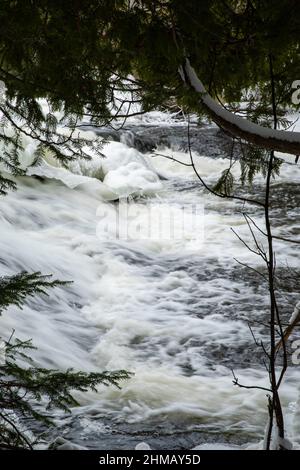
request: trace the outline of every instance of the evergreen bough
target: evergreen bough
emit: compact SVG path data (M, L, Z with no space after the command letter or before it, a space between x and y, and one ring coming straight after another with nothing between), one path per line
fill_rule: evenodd
M71 392L76 391L84 392L90 389L96 391L98 385L113 386L119 387L120 381L130 378L130 373L124 370L85 373L80 371L75 371L71 368L65 371L47 369L38 366L30 356L30 352L35 348L30 340L22 341L14 337L14 331L10 338L2 343L0 358L0 449L33 449L36 439L26 427L25 420L31 419L51 426L49 410L55 408L70 412L71 408L80 405ZM47 295L46 289L66 285L63 281L51 280L51 276L42 275L38 272L31 273L23 272L13 276L0 278L0 314L11 305L21 308L28 297L38 294ZM40 402L41 406L37 406Z

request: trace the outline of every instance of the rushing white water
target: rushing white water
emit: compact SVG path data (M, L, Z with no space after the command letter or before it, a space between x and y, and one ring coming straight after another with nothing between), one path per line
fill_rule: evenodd
M122 143L110 142L103 149L106 159L74 164L67 170L51 167L48 162L28 172L46 177L43 182L31 176L18 178L18 191L0 199L1 221L1 275L8 275L24 270L51 273L57 278L74 282L69 287L57 288L49 296L29 300L22 311L12 307L1 318L1 337L8 337L13 327L20 339L32 338L38 349L34 356L42 366L96 370L125 368L135 374L121 389L105 388L78 396L82 406L75 410L73 418L57 415L57 425L68 438L72 429L72 440L79 442L86 441L88 447L104 446L103 437L121 429L123 435L150 433L171 434L200 432L222 444L230 435L235 443L262 440L267 413L265 391L247 390L232 386L231 366L242 384L267 386L267 374L259 361L247 321L261 319L268 308L267 289L235 262L234 257L259 269L261 261L246 250L229 228L233 227L245 240L251 240L238 203L215 198L203 191L191 169L160 157L152 158ZM130 203L138 207L142 225L155 224L162 205L173 210L175 223L181 223L183 210L196 203L201 209L194 217L203 236L187 231L181 237L125 240L115 237L116 216L119 208L118 197L144 196ZM299 367L293 366L282 389L289 432L296 441L297 427L293 423L298 395ZM196 156L198 169L207 182L212 183L228 165L227 159ZM286 209L275 222L278 233L299 234L298 213L296 204L294 209ZM276 245L278 266L297 266L296 247L278 241ZM285 164L276 184L276 191L299 182L295 166ZM292 314L297 293L286 291L284 305ZM161 152L187 162L188 155L162 148ZM258 210L249 208L257 223L263 226L263 216ZM254 323L254 332L263 334L261 326ZM138 438L123 445L134 446ZM256 184L259 189L263 178L257 178ZM156 174L164 175L165 180L160 180ZM149 219L149 207L154 208ZM197 443L197 434L191 442Z

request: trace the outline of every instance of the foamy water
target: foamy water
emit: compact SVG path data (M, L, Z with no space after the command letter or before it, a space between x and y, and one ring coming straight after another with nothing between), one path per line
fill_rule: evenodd
M74 281L70 286L53 290L48 297L41 297L28 301L23 310L10 308L0 320L2 337L8 337L14 327L18 338L31 339L38 348L34 358L43 366L62 368L72 367L83 370L126 369L136 374L118 390L111 387L77 396L82 406L74 410L73 417L56 416L58 429L54 433L61 433L78 443L86 442L87 447L103 448L107 445L130 447L137 443L144 431L150 440L154 432L159 434L153 445L184 446L176 436L181 432L192 436L191 443L203 442L203 432L209 442L241 442L244 446L262 439L267 416L265 392L258 390L249 391L232 386L232 366L241 383L267 386L266 372L257 353L247 322L253 320L253 328L258 335L266 334L256 320L263 318L268 308L267 289L235 262L234 257L259 269L261 260L245 250L232 231L231 226L246 240L251 240L239 203L218 199L204 192L191 169L152 154L143 155L123 143L112 142L102 148L107 159L74 164L67 170L49 167L49 162L29 172L45 177L43 183L32 176L18 178L18 191L0 199L1 217L1 275L9 275L24 270L51 273L57 278ZM137 206L142 227L155 224L162 205L173 210L175 225L182 222L182 212L193 205L200 208L195 225L199 227L199 236L188 230L174 240L167 236L126 240L115 236L116 215L119 209L118 198L135 197L130 204ZM282 390L290 437L297 441L296 402L298 398L299 366L292 366ZM197 168L211 185L228 165L227 159L196 155ZM275 224L279 233L299 234L297 205L292 209L286 205ZM297 248L279 241L276 245L278 268L297 267ZM279 189L298 183L299 171L294 165L285 164L276 184ZM284 293L283 307L292 313L299 291ZM188 157L184 153L162 148L161 152L187 162ZM250 207L250 214L263 227L263 213ZM258 192L263 180L260 176L255 182ZM164 435L173 435L172 444L164 440Z

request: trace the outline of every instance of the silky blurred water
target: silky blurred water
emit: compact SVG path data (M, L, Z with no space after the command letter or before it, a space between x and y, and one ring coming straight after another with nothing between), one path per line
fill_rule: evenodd
M159 146L155 151L188 162L188 155L182 138L184 126L177 132L173 123L152 122L152 129L135 123L130 131L118 133L120 142L110 142L103 147L106 159L74 164L67 170L49 167L49 162L30 170L31 175L37 174L43 179L30 176L17 178L18 190L0 199L1 235L0 240L1 274L10 275L23 270L52 273L56 278L73 281L72 285L51 291L50 297L37 297L28 301L22 311L12 306L1 318L1 336L7 338L14 328L19 339L31 338L36 346L35 359L42 366L83 370L103 370L124 368L134 373L133 378L122 384L121 390L112 387L77 395L81 404L72 415L54 413L56 426L47 433L47 440L59 435L88 448L134 448L139 441L146 441L154 448L189 448L208 442L245 445L262 439L267 416L265 391L246 390L233 386L231 367L242 384L265 386L268 382L261 352L254 343L249 324L259 339L265 339L268 308L268 292L260 277L235 261L263 269L261 260L247 251L230 228L250 243L250 234L242 212L247 211L260 227L264 227L261 209L217 198L204 191L191 169L154 154L153 146ZM166 234L159 237L129 239L116 237L115 225L121 198L138 207L141 227L154 226L162 204L174 212L173 223L182 224L182 212L195 205L200 209L194 217L199 233L187 230L175 239ZM299 236L299 169L291 163L285 163L279 176L273 183L273 222L277 234ZM193 135L202 153L194 155L198 170L211 186L228 166L226 139L214 129L193 128ZM299 284L294 269L298 272L298 246L276 241L278 278L280 282L279 304L284 317L288 319L299 297ZM289 431L293 440L297 438L296 402L298 398L299 366L291 366L282 390ZM263 197L263 177L256 177L253 190L256 197ZM143 147L142 142L152 138L152 143ZM169 135L176 137L162 140L161 135ZM160 138L153 142L154 134Z

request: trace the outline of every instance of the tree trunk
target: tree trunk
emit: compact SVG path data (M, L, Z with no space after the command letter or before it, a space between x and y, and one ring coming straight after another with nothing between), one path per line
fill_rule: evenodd
M209 94L195 72L188 59L185 64L179 71L181 76L185 83L198 93L199 93L202 104L214 122L233 136L239 138L256 146L269 150L278 151L284 153L296 155L300 155L300 132L294 132L272 129L261 126L228 111L215 101Z

